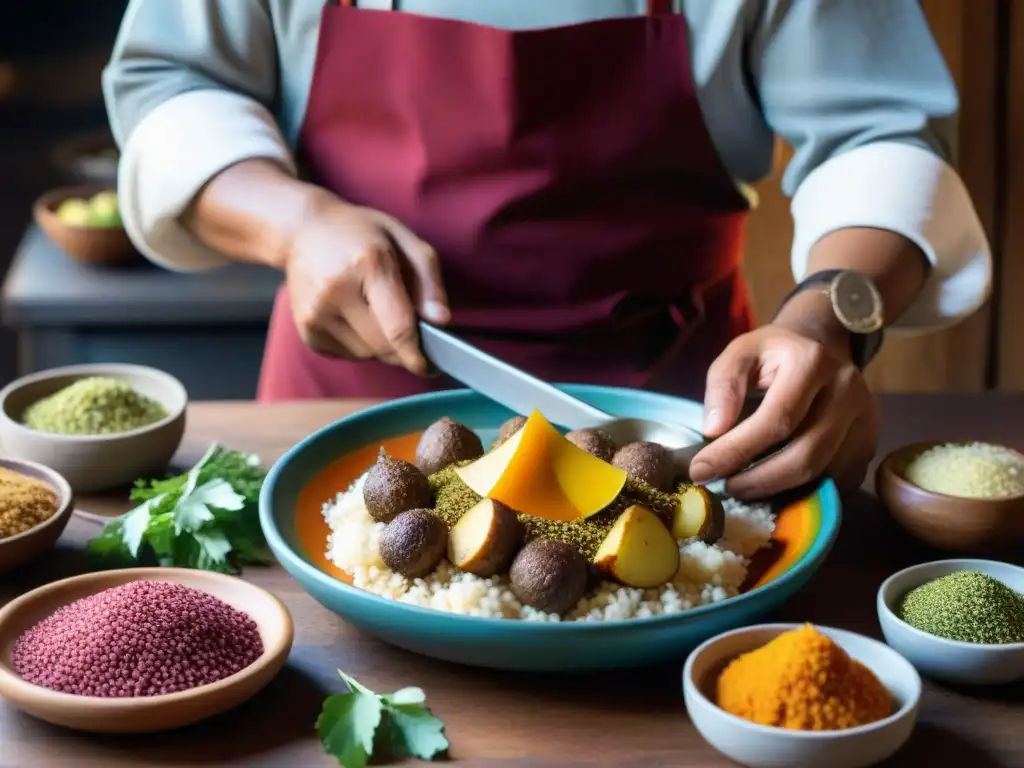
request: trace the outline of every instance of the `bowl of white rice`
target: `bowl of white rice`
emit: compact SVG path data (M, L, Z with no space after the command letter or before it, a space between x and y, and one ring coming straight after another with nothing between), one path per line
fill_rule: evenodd
M265 535L279 561L315 599L351 623L395 645L435 658L476 666L529 671L582 671L639 666L681 659L699 643L722 631L760 621L805 585L824 560L838 532L841 512L836 488L826 479L795 502L807 517L805 542L772 567L771 578L754 579L759 562L780 544L774 538L779 503L746 504L726 499L725 535L715 543L681 539L678 573L657 589L636 589L603 580L563 615L545 614L518 602L505 575L483 578L461 571L445 560L427 577L409 579L388 570L377 548L384 525L371 518L363 502L362 475L319 501L326 529L321 551L313 552L297 532L296 517L300 495L319 473L342 456L392 438L417 432L441 417L453 418L476 432L486 445L511 413L470 390L453 390L392 401L346 417L307 437L281 458L270 471L260 498L260 518ZM643 391L590 386L566 386L567 391L607 412L700 426L701 408L697 403ZM349 576L338 579L335 567Z
M907 532L929 545L939 549L967 553L985 553L1019 545L1024 539L1024 455L1010 447L984 442L935 440L912 444L894 451L883 460L876 471L876 490L879 498L893 517Z

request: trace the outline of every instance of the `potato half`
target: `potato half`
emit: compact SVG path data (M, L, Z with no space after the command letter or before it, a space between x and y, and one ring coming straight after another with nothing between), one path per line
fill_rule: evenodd
M721 539L725 531L725 511L721 499L701 485L690 485L681 495L673 511L672 522L672 535L678 540L696 537L708 544L712 544Z
M677 542L663 522L650 510L637 504L626 509L618 518L595 554L594 565L600 570L626 586L641 588L654 588L666 583L673 578L679 568L680 556Z
M521 546L523 535L522 526L515 512L501 502L485 498L468 510L451 529L448 540L448 560L462 570L483 577L488 577L508 569Z

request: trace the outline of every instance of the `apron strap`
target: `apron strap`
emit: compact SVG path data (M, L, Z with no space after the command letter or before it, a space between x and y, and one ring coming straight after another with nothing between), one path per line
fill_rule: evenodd
M674 12L674 4L673 0L646 0L647 12L649 16L670 14Z

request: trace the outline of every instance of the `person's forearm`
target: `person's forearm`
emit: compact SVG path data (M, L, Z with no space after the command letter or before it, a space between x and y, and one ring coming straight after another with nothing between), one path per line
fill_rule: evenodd
M832 269L852 269L867 275L874 281L883 299L886 325L893 322L912 304L924 286L929 268L926 257L914 243L901 235L887 230L864 228L850 228L836 231L821 239L812 250L807 274ZM794 297L781 309L774 322L816 339L837 350L849 350L849 336L836 318L829 303L817 291L806 291Z
M264 160L247 160L230 167L219 174L204 187L182 217L182 222L206 244L233 259L283 268L290 244L326 192L320 188L297 180L275 163Z

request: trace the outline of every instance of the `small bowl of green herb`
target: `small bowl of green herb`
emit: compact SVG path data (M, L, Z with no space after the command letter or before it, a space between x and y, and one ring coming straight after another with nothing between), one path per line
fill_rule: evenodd
M925 676L949 682L971 685L990 685L1010 683L1024 678L1024 568L1008 563L989 560L956 559L931 562L910 567L891 576L880 587L877 598L877 610L883 634L888 644L912 663Z
M137 477L158 474L167 468L183 437L188 397L184 386L170 374L149 367L126 364L89 364L52 369L22 377L0 390L0 443L8 455L50 466L64 476L77 494L129 485Z

